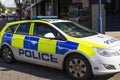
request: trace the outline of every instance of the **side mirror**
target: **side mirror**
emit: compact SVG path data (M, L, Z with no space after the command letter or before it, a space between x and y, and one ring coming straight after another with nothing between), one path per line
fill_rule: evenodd
M51 39L55 39L55 37L53 33L47 33L43 36L46 38Z

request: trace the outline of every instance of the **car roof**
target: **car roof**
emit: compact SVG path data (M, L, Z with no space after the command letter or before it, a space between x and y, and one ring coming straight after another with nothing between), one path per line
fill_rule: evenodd
M8 24L10 25L15 24L23 23L28 22L42 22L40 21L45 22L47 21L39 20L21 20L19 21L15 21L7 23Z
M42 19L45 20L50 23L63 22L71 22L68 20L56 19Z
M21 23L30 22L37 22L50 23L63 22L71 22L67 20L57 19L41 19L39 20L24 20L11 22L7 23L7 25L12 25Z

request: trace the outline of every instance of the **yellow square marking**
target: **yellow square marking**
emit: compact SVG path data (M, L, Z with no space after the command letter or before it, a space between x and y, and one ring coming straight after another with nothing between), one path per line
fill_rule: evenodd
M52 40L48 39L40 38L38 44L38 51L47 53L54 54L56 53L56 47L57 41L56 40Z
M24 40L25 36L23 35L14 34L12 38L12 46L15 47L20 48L24 48Z

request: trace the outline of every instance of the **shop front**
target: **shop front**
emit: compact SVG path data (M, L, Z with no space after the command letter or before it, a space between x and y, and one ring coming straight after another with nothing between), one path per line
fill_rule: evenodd
M59 14L60 18L65 19L71 20L75 22L77 22L89 28L91 28L90 23L91 15L90 4L89 0L59 0Z

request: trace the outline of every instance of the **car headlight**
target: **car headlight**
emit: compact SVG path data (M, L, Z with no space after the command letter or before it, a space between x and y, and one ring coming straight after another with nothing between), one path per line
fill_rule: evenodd
M102 56L109 57L113 56L117 56L120 55L116 50L111 49L99 48L94 48L94 49L96 52L97 53Z

